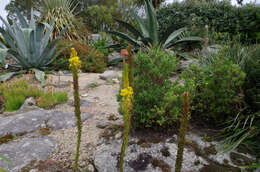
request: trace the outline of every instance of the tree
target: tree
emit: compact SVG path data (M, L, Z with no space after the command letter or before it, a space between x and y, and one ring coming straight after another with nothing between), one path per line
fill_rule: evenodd
M12 18L13 19L15 15L15 8L16 8L23 14L29 21L31 13L31 9L33 9L35 11L39 11L39 10L42 5L42 0L11 0L11 1L5 8L5 9L8 13L8 18Z

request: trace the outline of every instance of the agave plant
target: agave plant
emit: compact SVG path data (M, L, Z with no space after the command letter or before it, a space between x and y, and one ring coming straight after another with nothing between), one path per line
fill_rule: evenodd
M28 23L18 10L15 10L19 21L19 25L15 22L11 25L7 22L0 16L0 20L4 23L5 27L6 28L0 27L0 32L4 38L6 42L7 46L0 40L0 62L9 68L15 69L15 72L5 74L0 76L0 81L10 78L13 75L17 73L20 69L29 70L34 70L37 79L44 80L44 73L39 70L45 69L55 60L54 53L58 41L61 37L66 28L63 30L56 40L50 41L50 36L52 32L54 25L54 21L50 24L44 23L36 23L33 16L33 10L31 13L31 19ZM6 55L14 60L16 64L10 64L9 67L5 64L4 64Z
M115 19L117 22L123 26L134 35L134 38L129 35L125 33L114 31L108 31L108 32L121 38L126 40L136 47L148 46L149 45L155 46L160 45L161 47L166 49L183 42L189 42L194 41L192 42L202 41L202 39L198 37L184 37L183 35L187 29L186 28L182 28L175 31L171 33L164 43L159 38L159 32L158 34L159 27L157 19L155 10L150 0L145 0L145 8L146 18L142 18L135 13L132 13L133 18L134 18L138 25L140 29L140 30L136 29L135 27L128 23L121 20ZM115 48L115 45L111 46Z

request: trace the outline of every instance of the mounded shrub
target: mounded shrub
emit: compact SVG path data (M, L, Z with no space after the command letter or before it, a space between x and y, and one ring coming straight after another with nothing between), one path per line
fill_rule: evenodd
M242 88L246 75L239 66L223 56L219 55L212 63L207 65L208 66L200 67L195 65L191 65L189 69L184 72L185 77L193 80L195 85L195 89L194 96L192 104L192 117L207 121L213 124L221 124L227 120L235 117L242 109L243 93Z
M177 115L170 112L172 109L172 104L167 104L167 101L165 101L167 93L171 89L172 85L170 80L170 76L176 67L176 59L175 55L166 52L157 48L153 48L148 52L141 50L136 54L134 59L135 63L134 78L134 82L133 111L132 122L136 128L149 127L164 126L169 125L176 121Z
M57 46L56 53L60 53L56 60L54 61L53 66L57 69L69 70L69 60L71 48L76 48L74 49L78 52L78 56L79 56L82 63L81 70L84 72L98 72L96 73L102 72L105 70L107 59L104 55L94 48L95 47L90 46L83 42L75 40L60 40Z

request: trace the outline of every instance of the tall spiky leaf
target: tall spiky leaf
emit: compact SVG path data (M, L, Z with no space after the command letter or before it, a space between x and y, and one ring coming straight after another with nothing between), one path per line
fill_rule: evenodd
M152 40L153 45L158 45L159 41L158 34L158 28L159 30L158 22L157 20L155 11L153 6L151 2L152 1L146 0L145 1L145 6L147 18L147 23L148 21L147 25L149 29L148 32L149 30L149 35Z

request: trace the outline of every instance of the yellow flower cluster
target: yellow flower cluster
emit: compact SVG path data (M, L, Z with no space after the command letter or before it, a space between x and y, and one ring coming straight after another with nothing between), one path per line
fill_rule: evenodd
M70 67L71 69L75 67L77 69L79 69L81 66L81 62L78 56L77 57L77 53L75 49L73 47L71 50L70 60L69 58Z
M125 88L121 90L120 95L124 97L130 95L130 96L133 95L133 91L132 87L128 86L130 87Z

